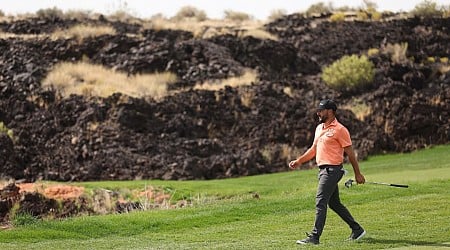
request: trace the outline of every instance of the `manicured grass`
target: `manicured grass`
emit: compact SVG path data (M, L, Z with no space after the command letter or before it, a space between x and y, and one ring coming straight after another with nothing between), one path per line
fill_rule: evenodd
M330 211L320 246L296 246L295 240L303 238L305 232L310 231L314 220L314 201L317 171L294 171L282 173L222 180L200 181L149 181L77 183L88 188L104 187L109 189L130 188L142 188L146 185L161 187L176 196L189 198L194 201L194 206L180 209L143 211L126 214L72 218L60 221L44 221L36 224L0 231L0 249L298 249L384 249L388 248L403 249L449 249L450 243L450 144L412 153L371 157L360 165L368 181L410 184L408 189L369 184L356 186L346 189L343 184L346 179L353 178L353 174L344 177L340 184L341 198L355 217L367 230L367 236L359 242L345 242L350 232L348 228L334 213ZM259 199L254 197L254 193L258 193Z

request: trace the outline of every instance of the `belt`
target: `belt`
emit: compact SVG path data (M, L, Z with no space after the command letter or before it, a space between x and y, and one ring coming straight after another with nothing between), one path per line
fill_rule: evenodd
M330 175L330 169L342 169L343 167L343 165L341 164L339 165L323 165L319 166L320 171L321 170L324 170L325 169L328 175L329 173Z
M326 164L328 165L320 165L319 168L320 169L337 168L342 168L343 166L342 164L338 165L330 165Z

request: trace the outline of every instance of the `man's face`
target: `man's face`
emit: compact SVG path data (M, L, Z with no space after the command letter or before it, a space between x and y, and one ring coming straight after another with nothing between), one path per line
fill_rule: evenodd
M316 114L317 114L320 123L324 123L328 121L329 117L329 110L325 109L321 109L323 110L318 110Z

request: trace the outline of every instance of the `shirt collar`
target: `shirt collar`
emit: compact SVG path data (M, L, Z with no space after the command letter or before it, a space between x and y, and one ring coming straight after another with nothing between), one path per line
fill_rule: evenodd
M338 121L337 122L337 118L336 118L327 126L326 127L324 122L322 125L322 129L328 128L329 127L336 126Z

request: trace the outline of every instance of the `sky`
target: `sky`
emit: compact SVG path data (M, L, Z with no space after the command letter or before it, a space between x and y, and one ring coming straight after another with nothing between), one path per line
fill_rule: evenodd
M284 10L286 14L290 14L307 10L310 5L320 2L328 4L330 2L336 7L348 6L351 7L360 7L364 6L363 0L299 0L74 0L0 0L0 10L7 15L12 15L28 13L35 13L37 10L56 7L64 11L71 10L89 10L97 13L110 14L118 10L126 9L130 13L137 17L144 18L149 18L154 15L160 13L167 17L173 17L183 6L192 6L198 9L205 11L209 18L223 18L225 10L237 11L246 13L259 20L265 20L275 10ZM395 12L412 10L418 4L425 0L372 0L370 1L376 3L379 11L389 10ZM439 5L450 6L450 0L434 0Z

